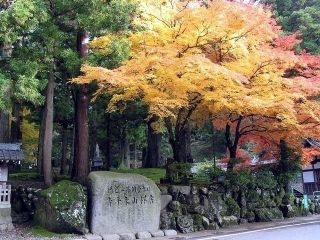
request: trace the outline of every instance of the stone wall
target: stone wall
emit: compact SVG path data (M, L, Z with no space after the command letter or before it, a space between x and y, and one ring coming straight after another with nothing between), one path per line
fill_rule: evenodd
M230 225L243 223L273 221L296 216L300 216L320 213L320 204L312 201L309 202L310 207L309 211L305 211L302 206L302 199L295 198L285 193L283 189L264 190L259 188L242 190L240 189L230 191L221 185L209 186L191 186L169 185L160 185L161 195L161 205L160 228L163 230L173 229L183 233L203 230L208 229L216 229ZM33 220L36 206L38 205L41 189L19 187L12 190L12 209L11 213L13 223L21 223Z
M231 225L255 222L263 222L281 220L285 217L291 217L311 214L320 213L320 205L310 201L310 212L303 211L301 200L285 194L283 189L273 190L250 189L245 191L241 190L229 192L222 186L212 186L208 187L192 186L188 186L167 185L165 186L159 186L164 204L161 212L160 225L160 229L174 229L182 233L186 233L204 230L214 230Z
M35 214L36 205L39 199L39 195L41 191L41 189L35 188L29 188L20 186L12 189L11 198L12 218L12 222L20 224L21 223L28 222L33 220L34 212Z

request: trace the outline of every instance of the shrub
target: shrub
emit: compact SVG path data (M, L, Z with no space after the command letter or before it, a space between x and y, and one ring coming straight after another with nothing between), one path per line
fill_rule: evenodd
M257 172L255 176L255 180L256 186L260 188L260 189L269 190L273 189L277 186L277 182L275 179L275 177L272 172L268 171L260 171L262 172Z
M218 166L216 166L213 162L209 161L204 161L206 162L198 163L196 166L196 171L194 174L194 178L195 180L198 179L203 181L210 182L213 180L214 180L219 176L224 175L224 171Z
M168 179L170 183L177 184L185 184L189 183L189 182L192 177L191 169L191 165L190 163L186 163L174 162L167 166L167 181Z
M241 170L236 172L228 172L226 175L225 186L230 190L236 190L240 188L245 189L253 185L254 183L254 177L250 170L246 169Z
M229 217L231 215L239 217L240 215L240 208L236 201L233 198L229 197L225 200L226 208L226 213Z
M286 193L283 198L282 201L283 204L288 205L294 205L294 201L295 197L294 195L290 193Z

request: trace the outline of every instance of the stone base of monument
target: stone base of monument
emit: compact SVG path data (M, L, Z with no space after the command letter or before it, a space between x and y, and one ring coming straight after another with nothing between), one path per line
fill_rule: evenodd
M160 220L160 211L172 200L172 196L167 196L161 197L159 188L153 181L143 176L135 174L122 174L110 172L101 172L91 172L89 176L89 180L90 216L90 230L92 234L85 237L89 240L124 240L147 239L154 237L173 236L178 234L175 230L167 230L163 231L159 230Z
M131 233L115 234L106 234L99 236L101 235L93 234L86 234L85 237L88 240L126 240L145 239L149 239L153 237L175 236L177 235L177 231L173 230L167 230L161 231L163 230L157 230L159 231L151 232L139 232L135 234Z
M5 205L0 205L0 231L5 231L12 230L14 228L12 224L11 211L11 205L7 204Z

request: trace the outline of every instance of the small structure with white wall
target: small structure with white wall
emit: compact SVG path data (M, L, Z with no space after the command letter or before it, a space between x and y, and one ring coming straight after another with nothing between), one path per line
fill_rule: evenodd
M11 185L7 183L8 179L8 165L13 164L19 164L23 161L24 157L20 144L0 144L0 230L9 230L13 228L11 214L11 206L10 202L11 196Z
M302 179L304 187L304 193L309 195L313 195L313 192L318 191L320 191L320 156L317 156L309 165L304 167L302 171Z

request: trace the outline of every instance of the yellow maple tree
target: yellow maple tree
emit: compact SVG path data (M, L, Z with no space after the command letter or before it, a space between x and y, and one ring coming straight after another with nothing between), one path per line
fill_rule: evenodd
M293 67L298 60L291 50L280 49L272 43L283 33L275 23L269 10L260 5L254 6L222 0L205 1L155 0L140 0L136 17L134 31L130 33L121 33L121 38L126 34L131 44L131 58L120 67L113 70L85 65L81 68L84 74L73 81L82 84L97 80L99 87L97 94L108 92L113 95L108 107L109 111L114 111L125 106L126 100L141 99L149 106L149 119L158 119L154 125L158 130L167 129L175 160L180 161L191 161L185 150L186 132L191 119L199 124L208 120L209 116L213 116L218 126L220 122L229 127L234 119L258 116L273 120L273 127L287 130L296 129L299 124L296 114L296 107L297 99L303 98L303 94L296 92L292 94L287 88L283 78L286 69ZM94 51L108 51L108 46L118 36L108 35L94 40L91 45Z

